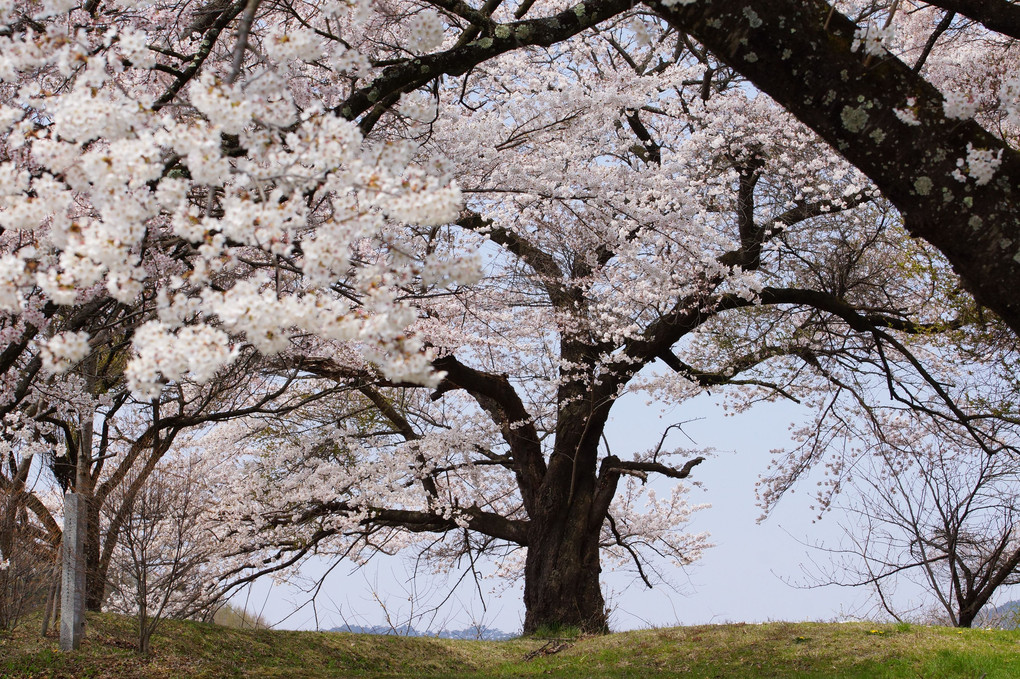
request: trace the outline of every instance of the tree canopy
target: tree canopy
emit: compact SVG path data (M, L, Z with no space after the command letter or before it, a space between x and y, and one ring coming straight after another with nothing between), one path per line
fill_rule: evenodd
M688 448L611 451L601 437L615 400L629 392L680 403L705 389L723 389L742 408L762 399L793 399L815 413L761 489L768 507L814 464L826 464L832 476L817 498L825 508L855 459L854 441L881 436L883 419L909 409L991 454L1016 448L1017 218L1019 95L1016 6L1009 3L711 1L462 3L458 0L294 3L251 0L206 3L54 0L7 6L1 31L0 326L8 488L53 532L57 524L22 480L33 456L89 469L72 484L112 492L136 463L151 471L179 436L216 454L244 451L222 485L218 540L232 552L235 583L324 552L353 557L413 544L446 565L485 552L522 556L528 631L550 623L604 629L607 619L598 579L602 552L646 572L659 556L683 565L698 557L706 538L683 531L692 510L680 484L667 500L648 492L648 475L685 480L704 459ZM124 450L113 472L104 462L114 441Z

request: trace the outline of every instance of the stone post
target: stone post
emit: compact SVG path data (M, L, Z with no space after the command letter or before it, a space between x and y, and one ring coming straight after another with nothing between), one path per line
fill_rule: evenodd
M86 500L76 493L65 493L64 498L64 526L62 546L61 616L60 621L60 646L63 651L75 650L79 648L84 632L85 569L84 548L87 514Z

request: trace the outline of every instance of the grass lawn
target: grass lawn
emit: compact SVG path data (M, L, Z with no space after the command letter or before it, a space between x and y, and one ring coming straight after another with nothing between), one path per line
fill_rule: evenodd
M737 624L657 629L559 641L525 638L504 642L481 642L310 632L239 630L193 622L165 621L153 639L153 654L143 658L134 651L133 620L106 614L88 616L86 640L78 652L61 654L56 637L40 638L35 623L0 639L0 675L1 679L235 677L239 678L414 677L591 677L595 678L718 677L803 678L1013 679L1020 676L1020 632L952 629L907 625L800 623Z

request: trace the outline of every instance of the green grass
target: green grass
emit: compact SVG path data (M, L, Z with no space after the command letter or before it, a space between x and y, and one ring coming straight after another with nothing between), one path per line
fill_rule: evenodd
M689 677L808 678L1010 679L1020 676L1020 632L952 629L907 625L788 623L718 625L635 631L603 636L549 641L535 637L503 642L480 642L325 633L233 629L191 622L165 621L153 639L153 655L141 658L134 650L132 620L112 615L89 616L86 641L77 653L59 653L56 638L40 638L34 624L0 640L0 675L1 679L236 677L270 678L383 677L566 677L621 678ZM547 644L558 651L550 655L533 653Z

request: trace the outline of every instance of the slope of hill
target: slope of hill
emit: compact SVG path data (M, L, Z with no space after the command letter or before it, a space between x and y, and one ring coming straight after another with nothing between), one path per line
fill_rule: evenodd
M89 616L86 643L78 653L60 654L56 638L39 639L35 624L0 639L0 679L24 679L228 677L246 678L435 677L551 677L639 678L678 677L803 678L807 677L945 679L972 678L1005 679L1020 676L1020 633L1014 631L962 630L904 625L794 623L744 624L646 630L580 639L521 638L501 643L390 636L232 629L196 623L167 621L153 640L154 654L142 658L134 652L132 620L110 615Z

